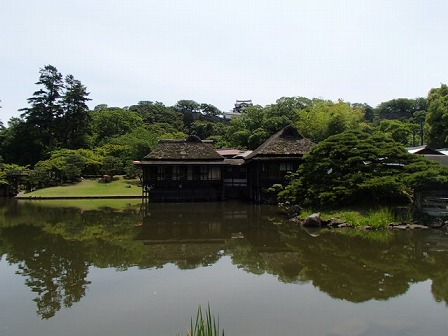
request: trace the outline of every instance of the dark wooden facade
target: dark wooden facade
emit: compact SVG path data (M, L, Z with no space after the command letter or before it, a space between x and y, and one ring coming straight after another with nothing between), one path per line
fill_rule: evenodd
M272 136L263 144L246 157L246 163L249 173L248 177L249 195L249 199L257 202L261 202L265 200L266 190L274 184L284 184L286 173L296 171L302 162L303 155L309 151L314 146L313 142L305 138L292 126L289 126Z
M142 167L142 177L143 195L153 201L182 201L186 200L209 201L223 200L223 176L222 171L224 163L224 158L216 152L209 142L202 141L198 138L194 136L190 136L187 140L162 140L157 148L149 154L141 161L134 163Z
M215 150L210 143L193 136L185 140L166 140L160 142L158 148L153 151L142 160L134 163L142 168L143 196L157 202L180 201L216 201L230 199L246 199L258 202L265 201L266 189L275 184L285 182L285 175L290 171L296 171L302 161L302 156L314 145L311 141L302 137L294 127L287 127L270 138L261 146L246 156L223 157Z

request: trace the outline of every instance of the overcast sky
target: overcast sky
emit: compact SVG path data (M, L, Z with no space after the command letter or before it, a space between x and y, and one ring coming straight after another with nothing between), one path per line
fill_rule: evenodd
M37 88L39 69L48 64L54 65L63 75L72 74L86 86L92 99L90 107L100 104L123 107L145 100L158 101L170 106L182 99L191 99L201 103L210 103L224 111L231 110L236 99L252 99L255 104L267 105L284 96L316 97L375 105L396 98L413 98L426 96L430 89L448 81L448 0L159 0L38 0L0 0L0 101L0 118L5 124L10 117L21 115L17 110L28 106L27 100Z

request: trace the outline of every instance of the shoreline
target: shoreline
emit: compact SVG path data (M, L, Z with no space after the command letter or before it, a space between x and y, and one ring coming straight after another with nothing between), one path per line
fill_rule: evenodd
M23 200L59 200L80 199L140 199L144 196L130 195L127 196L123 195L110 195L82 196L29 196L21 195L19 196L15 196L14 199Z

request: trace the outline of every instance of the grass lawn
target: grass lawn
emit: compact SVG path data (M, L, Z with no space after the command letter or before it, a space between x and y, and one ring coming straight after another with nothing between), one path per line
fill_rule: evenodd
M113 196L141 196L141 187L138 186L139 181L137 179L133 180L127 180L121 177L109 183L101 183L96 179L94 180L86 179L76 184L63 186L52 187L41 189L21 195L19 196L30 197L81 197L104 196L112 197Z

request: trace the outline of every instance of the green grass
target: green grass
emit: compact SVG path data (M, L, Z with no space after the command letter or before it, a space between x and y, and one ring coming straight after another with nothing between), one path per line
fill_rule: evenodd
M358 208L356 209L341 209L325 212L321 212L321 216L325 219L333 218L337 218L342 220L356 227L362 227L369 226L375 228L382 228L387 226L392 223L399 221L404 221L412 219L410 218L397 218L394 214L393 209L384 207L373 209ZM310 210L306 210L302 212L301 217L307 217L314 212Z
M104 196L141 196L141 187L138 186L138 180L127 180L120 176L118 179L108 183L100 183L96 178L95 180L85 179L78 183L71 185L52 187L41 189L21 195L27 197L81 197Z

